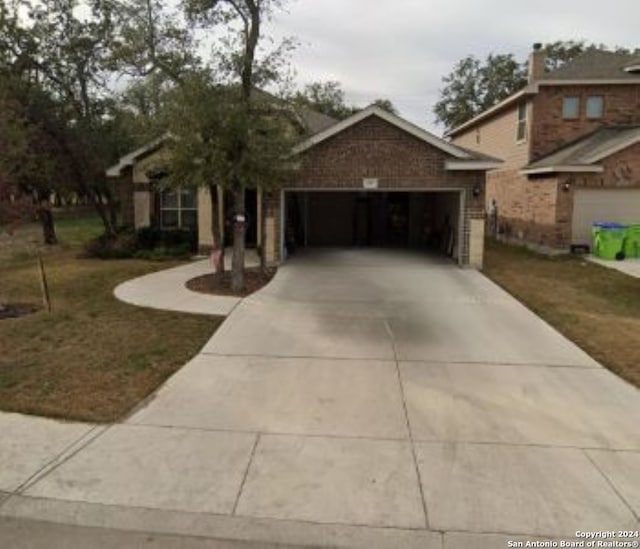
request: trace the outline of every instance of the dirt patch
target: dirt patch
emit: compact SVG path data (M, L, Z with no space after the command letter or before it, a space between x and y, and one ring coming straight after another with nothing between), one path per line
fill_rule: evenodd
M245 287L244 291L238 293L231 290L231 271L226 271L220 276L215 276L213 273L200 276L190 280L186 283L186 287L193 291L210 294L217 295L241 297L245 297L259 290L271 281L275 273L270 272L265 273L261 268L245 268Z
M10 318L15 318L27 315L36 312L39 308L33 304L23 303L10 303L6 304L0 304L0 320Z

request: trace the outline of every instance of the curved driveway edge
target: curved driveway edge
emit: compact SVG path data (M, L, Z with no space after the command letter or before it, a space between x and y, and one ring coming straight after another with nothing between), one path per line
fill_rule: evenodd
M114 289L114 294L120 301L139 306L181 312L222 316L227 316L243 298L228 296L215 296L192 291L186 287L186 281L213 272L209 260L200 260L189 264L148 274L122 283Z

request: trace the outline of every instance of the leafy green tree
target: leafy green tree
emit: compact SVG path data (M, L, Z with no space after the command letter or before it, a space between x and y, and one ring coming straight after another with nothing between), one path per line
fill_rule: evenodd
M335 81L330 81L322 82L318 81L305 85L302 90L295 93L291 99L293 103L307 107L331 117L340 120L347 118L358 112L362 109L353 105L348 105L345 100L345 94L339 82ZM397 109L389 99L379 98L370 103L393 114L398 114Z
M167 163L168 182L175 186L205 187L208 191L211 202L212 222L211 228L214 244L215 271L218 275L224 271L224 249L220 229L218 187L237 193L237 178L242 178L243 188L254 188L258 186L267 191L286 181L295 165L288 159L297 134L294 124L295 115L285 103L270 95L254 91L249 110L245 110L240 88L217 82L210 70L204 69L186 78L183 83L171 92L165 115L166 125L170 135L167 145L170 152ZM232 153L239 139L244 139L245 153L241 167ZM241 237L235 232L234 243Z
M274 154L286 140L287 133L280 116L285 110L264 100L258 89L286 78L285 61L293 43L286 39L274 51L260 56L258 48L262 34L262 25L283 3L279 0L185 0L185 9L190 21L210 29L226 29L227 33L216 51L218 65L215 74L219 83L224 86L223 123L213 127L219 136L212 138L214 145L211 165L216 167L217 177L215 181L233 193L234 210L232 276L232 290L237 291L244 289L245 221L245 189L277 184L278 176L289 163L283 153Z
M483 63L471 54L455 64L453 72L443 78L444 87L440 93L440 100L436 103L434 110L437 120L449 129L460 125L523 87L526 83L526 68L515 60L512 54L498 55L490 54Z
M305 106L331 117L341 120L346 118L357 112L357 108L352 106L348 106L345 102L344 92L339 82L335 81L329 81L325 82L315 82L305 85L302 91L298 91L293 97L293 101L298 104Z
M37 89L46 94L52 104L50 109L40 109L28 104L36 96L32 93L18 95L27 123L35 129L32 133L45 135L57 145L39 152L53 162L66 168L49 181L53 188L62 185L72 187L77 194L90 199L101 217L107 234L115 234L117 223L117 199L105 174L105 168L130 145L125 135L114 136L117 125L114 121L115 104L110 96L108 84L113 77L115 68L113 53L117 45L117 20L114 3L95 0L82 4L90 10L80 17L78 0L44 0L30 5L27 14L20 14L16 4L0 6L0 49L5 53L0 59L0 70L18 80L29 90ZM25 163L34 155L28 148L23 148Z
M374 100L371 105L375 106L392 114L398 115L398 111L394 104L388 99L380 98Z

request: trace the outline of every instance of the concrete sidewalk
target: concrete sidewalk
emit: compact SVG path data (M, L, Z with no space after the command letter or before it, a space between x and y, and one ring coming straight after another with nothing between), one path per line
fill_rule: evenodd
M189 313L227 316L242 300L238 297L209 295L192 291L185 286L186 282L192 279L212 272L213 268L209 259L202 259L188 264L142 276L123 283L116 287L114 291L115 296L122 301L138 306ZM254 250L246 250L246 267L259 266L259 259ZM231 252L227 251L225 255L225 267L230 269Z
M475 270L461 270L445 262L397 251L339 250L297 257L283 266L269 286L240 302L203 350L124 423L106 427L70 424L6 414L0 417L0 430L11 434L0 442L0 460L11 465L0 476L1 516L89 527L205 538L312 546L458 548L506 547L508 541L576 539L575 531L640 529L640 400L638 390L616 377ZM184 269L163 279L167 285L194 272Z
M629 258L622 261L610 260L604 260L590 255L586 258L592 262L618 271L636 278L640 278L640 259L634 258L629 259Z

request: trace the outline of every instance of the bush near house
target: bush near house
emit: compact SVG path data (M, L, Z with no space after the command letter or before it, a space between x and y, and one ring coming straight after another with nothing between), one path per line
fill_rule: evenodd
M152 227L145 227L136 230L130 229L122 229L114 236L103 234L87 242L85 246L85 251L88 257L104 259L128 259L133 258L157 260L182 258L186 259L197 252L197 232L189 230L173 229L169 230Z

